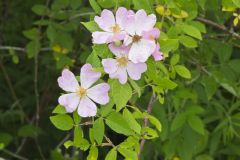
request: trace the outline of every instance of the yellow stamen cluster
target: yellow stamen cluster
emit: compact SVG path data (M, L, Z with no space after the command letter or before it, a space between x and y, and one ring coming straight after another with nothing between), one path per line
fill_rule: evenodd
M78 93L79 96L82 97L86 95L87 90L82 87L80 87L77 93Z
M127 65L128 61L129 60L125 57L120 57L122 58L117 58L117 60L118 66L123 67L125 67Z
M119 25L116 24L115 26L111 27L112 32L115 33L119 33L121 30L119 26Z

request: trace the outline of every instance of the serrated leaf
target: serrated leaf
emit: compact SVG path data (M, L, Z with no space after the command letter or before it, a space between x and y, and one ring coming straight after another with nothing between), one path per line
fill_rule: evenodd
M38 5L34 5L32 8L32 10L35 14L39 15L43 16L41 15L46 15L48 11L48 9L45 5L41 5L37 4Z
M127 103L132 96L132 90L129 84L128 83L124 84L120 84L118 80L109 80L109 84L111 89L110 88L110 92L116 105L117 111L120 111Z
M88 22L81 22L81 24L83 24L90 32L101 31L101 30L98 25L95 21L90 21Z
M76 126L74 129L74 145L76 146L80 146L81 144L81 142L83 138L83 132L81 127L80 126Z
M191 78L191 74L189 70L184 66L180 65L176 65L175 67L174 65L175 71L176 69L177 74L184 78L190 79Z
M140 96L141 98L141 89L136 82L131 79L129 79L129 81L134 90L137 92L139 98Z
M185 124L186 120L186 115L184 114L178 114L174 119L171 125L171 131L174 131L180 128Z
M106 124L114 131L118 133L126 135L131 135L135 133L131 130L131 129L127 121L123 118L121 114L117 112L113 112L107 117L106 118Z
M192 38L188 36L184 35L183 35L179 37L180 43L184 45L185 47L192 48L196 48L197 47L197 43L196 40L195 40Z
M99 14L101 13L101 8L96 1L97 0L89 0L89 2L94 11Z
M40 35L39 29L37 28L32 28L32 29L24 31L23 30L23 35L29 39L32 40L38 40Z
M40 45L39 41L35 40L33 41L31 41L27 44L26 49L28 57L29 58L33 58L37 53L38 55L38 53L40 49Z
M108 153L105 158L105 160L117 160L117 152L115 148L112 148Z
M164 40L160 40L161 51L164 53L168 53L168 52L177 50L179 46L179 40L177 39L162 39Z
M171 66L172 66L176 65L179 61L180 58L179 54L175 54L171 57L170 62Z
M98 118L98 119L94 121L93 126L93 132L95 133L94 135L94 139L98 142L96 143L101 144L103 139L104 135L105 128L103 118L99 117L101 118Z
M184 33L188 35L198 39L201 40L202 40L202 36L200 31L195 27L191 25L186 24L182 24L184 25L181 25L181 28Z
M191 128L197 132L202 135L204 135L204 126L203 122L198 116L192 115L190 117L189 115L187 121Z
M96 146L92 146L90 149L89 154L87 158L87 160L97 160L98 158L98 148Z
M124 109L123 112L123 117L128 123L131 129L135 131L135 132L140 134L141 130L141 126L139 124L134 118L132 114L128 109Z
M65 131L69 130L73 128L74 123L71 117L71 116L64 114L58 114L60 115L52 116L50 118L51 122L53 123L55 127L61 130Z
M160 122L157 118L153 116L148 114L149 113L144 113L144 117L145 116L149 119L150 123L154 125L157 129L160 133L162 130L162 126Z
M58 105L57 105L52 112L53 113L61 114L65 114L66 112L66 110L64 106Z
M153 139L158 137L158 132L157 134L156 130L153 129L148 127L144 127L146 128L142 128L141 133L142 134L144 139Z
M135 151L129 150L131 149L122 148L118 148L118 150L126 159L137 160L138 159L137 154L137 152Z

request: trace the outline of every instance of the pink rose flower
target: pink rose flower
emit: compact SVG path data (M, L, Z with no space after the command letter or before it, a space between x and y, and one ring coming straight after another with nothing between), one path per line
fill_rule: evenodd
M156 16L153 14L149 15L148 16L144 10L140 10L135 13L137 14L128 15L126 19L125 18L124 30L129 34L125 37L124 41L124 45L130 45L129 58L132 62L137 63L142 62L146 62L149 57L155 50L156 46L155 39L151 38L150 38L146 35L149 31L154 33L155 35L156 30L153 30L154 26L156 22Z
M77 109L78 114L82 117L88 117L95 116L97 112L97 108L95 102L103 105L108 103L109 101L108 90L109 92L110 86L106 83L101 83L91 87L101 76L101 72L95 72L90 64L86 64L82 66L80 76L80 86L79 84L75 77L73 73L67 69L62 70L62 74L58 79L58 84L63 90L67 92L67 94L64 94L60 96L58 100L59 104L65 107L67 112L72 112L76 110Z
M98 44L110 43L118 40L122 40L125 38L126 34L127 33L123 30L123 26L125 22L125 20L128 14L132 14L133 13L132 11L128 11L126 8L120 7L116 12L116 19L113 14L110 10L104 9L102 12L100 17L98 16L97 15L94 19L95 21L103 31L101 31L93 32L92 37L93 35L93 43Z
M112 52L116 57L115 59L111 58L105 59L102 60L102 64L104 68L105 72L109 74L110 78L114 79L118 79L121 84L125 84L127 81L128 74L130 78L134 80L138 80L141 78L141 74L145 72L147 69L147 65L144 63L134 63L130 61L128 56L129 48L130 47L122 46L118 47L112 44L110 44L109 47Z

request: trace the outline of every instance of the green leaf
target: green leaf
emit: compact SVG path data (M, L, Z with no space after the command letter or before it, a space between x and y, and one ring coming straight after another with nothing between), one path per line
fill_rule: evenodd
M73 119L75 124L78 125L79 125L80 121L81 123L81 118L77 112L78 111L74 111L73 114Z
M138 10L143 9L148 13L152 13L153 11L152 6L153 8L153 1L151 0L133 0L133 4L135 9Z
M81 146L81 142L83 138L83 132L81 127L80 126L76 126L74 129L74 145L77 146Z
M129 79L129 81L134 90L137 92L139 99L141 96L141 89L136 82L131 79Z
M176 65L175 67L174 65L175 71L176 69L177 74L184 78L189 79L191 78L191 74L189 70L184 66L180 65Z
M42 133L42 130L41 129L29 124L30 125L25 125L21 127L18 131L18 136L26 137L30 137L34 138L38 136L38 135Z
M33 58L37 53L38 55L38 53L40 49L40 45L39 41L35 40L36 41L32 41L27 44L26 49L28 57L29 58Z
M108 58L112 57L112 54L110 50L109 49L108 45L106 44L98 44L100 45L95 44L92 48L93 48L93 50L99 57L104 58Z
M101 31L101 30L98 25L95 21L90 21L88 22L81 22L81 24L83 24L90 32Z
M52 112L53 113L61 114L65 114L66 112L66 110L64 106L58 105L57 105Z
M32 11L36 14L42 16L47 14L48 12L48 8L44 5L37 5L39 4L35 5L32 7Z
M114 103L112 99L109 100L111 101L107 104L100 107L100 111L99 111L101 115L101 116L105 117L106 116L114 110L112 109L114 105Z
M178 114L174 119L171 125L171 131L174 131L180 128L185 124L186 120L186 114Z
M181 27L182 31L186 34L195 38L196 38L200 40L202 40L201 32L195 27L191 25L186 24L182 24Z
M164 53L168 53L168 52L177 50L179 46L179 40L177 39L162 39L164 40L160 40L161 51Z
M132 114L129 110L125 108L123 111L123 117L128 123L131 129L135 131L136 133L140 134L141 130L141 126L139 124L135 119Z
M89 2L94 11L98 14L102 13L101 12L101 8L96 1L97 0L89 0Z
M86 151L90 146L90 145L87 139L83 138L82 137L80 144L76 147L79 147L81 150Z
M179 54L175 54L171 57L170 62L171 66L172 66L176 65L179 61L180 58Z
M65 142L64 143L64 147L67 149L75 144L72 142L74 141L68 140Z
M197 132L202 135L204 135L204 126L203 122L198 116L192 115L190 117L189 115L187 121L191 128Z
M32 28L32 29L24 31L23 30L23 35L29 39L32 40L38 40L40 35L39 29L37 28Z
M165 78L157 80L157 85L160 87L167 89L173 89L177 87L177 84L168 78L166 76Z
M105 158L105 160L117 160L117 152L115 148L112 148L108 153Z
M87 158L87 160L97 160L98 158L98 148L96 146L92 146L90 149L89 154Z
M132 96L132 90L129 84L128 83L124 84L120 84L118 80L114 80L110 79L109 81L110 89L110 94L111 94L116 105L117 111L119 111L124 107Z
M150 123L154 125L157 129L160 133L162 130L162 126L160 122L157 118L153 116L148 114L148 113L145 112L144 115L145 116L149 119Z
M101 7L106 8L110 8L115 7L118 2L116 2L120 0L97 0L97 1L100 5Z
M10 134L2 132L0 132L0 143L4 145L4 147L8 146L11 142L13 138Z
M131 149L122 148L118 148L118 150L125 158L133 160L137 160L138 159L137 154L137 152L135 151L129 150Z
M98 119L94 121L93 126L93 132L95 133L94 136L94 137L98 144L101 144L104 136L105 127L104 125L103 118L99 117L101 118L98 118Z
M58 114L60 115L52 116L50 118L51 122L53 123L55 127L61 130L65 131L69 130L73 128L74 123L71 117L71 116L64 114Z
M95 52L92 52L88 57L86 61L88 63L92 64L92 66L96 68L101 66L101 64L100 60L98 56Z
M121 114L116 112L112 112L107 118L106 116L106 124L114 131L120 134L129 135L133 135L134 133L131 129L127 121L123 118Z
M233 3L238 7L240 7L240 0L232 0Z
M158 137L158 132L157 134L156 130L153 129L148 127L144 127L146 128L142 128L141 133L142 134L144 139L153 139Z
M184 45L185 47L192 48L196 48L197 47L197 43L196 40L195 40L192 38L188 36L184 35L183 35L179 37L180 43Z

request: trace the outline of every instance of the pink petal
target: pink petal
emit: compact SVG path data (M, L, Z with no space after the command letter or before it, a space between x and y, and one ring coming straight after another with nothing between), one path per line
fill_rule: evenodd
M58 80L58 83L59 87L60 87L64 90L68 92L75 92L79 87L78 81L76 79L73 73L67 69L65 69L62 71L62 75L58 78L57 82Z
M153 56L155 61L159 61L163 59L164 57L163 58L163 54L164 53L160 52L160 46L158 42L155 49L155 50L152 55Z
M160 30L156 28L154 28L151 30L146 32L145 30L143 33L143 38L146 39L152 40L157 39L160 35Z
M93 32L92 35L93 39L93 43L96 44L104 44L108 42L114 34L109 32Z
M122 55L124 55L128 54L130 48L126 46L122 45L121 46L117 46L113 44L109 44L109 48L112 53L117 57L122 57Z
M66 111L71 113L71 112L75 111L78 105L80 100L80 96L79 96L75 93L71 93L69 94L65 94L60 96L58 99L59 104L65 107Z
M135 36L135 24L136 26L135 21L135 13L133 11L129 11L128 14L124 20L123 27L125 31L129 34L133 36L134 34Z
M118 79L121 84L125 84L127 81L127 73L126 68L119 67L117 71L115 73L111 74L109 74L110 78L114 79Z
M126 23L126 19L129 17L127 16L134 16L134 12L131 10L128 11L126 8L122 7L118 8L118 9L116 13L116 22L121 28L125 28L124 27Z
M129 54L129 58L133 63L146 62L150 55L154 52L156 45L154 41L153 41L142 39L141 41L137 43L133 43L133 44L130 50Z
M95 21L99 26L99 27L105 31L111 31L111 27L115 26L115 19L113 14L110 10L104 9L102 12L100 17L98 16L97 15L94 19Z
M103 83L99 84L87 90L87 96L93 100L93 101L102 105L104 105L108 103L109 101L108 90L109 92L110 86L106 83Z
M156 23L156 16L154 14L148 15L147 14L144 10L140 9L142 10L137 11L135 17L135 30L136 34L141 35L142 35L143 30L144 31L148 31L152 29L153 29L153 28Z
M95 103L86 96L84 97L80 100L80 103L78 107L78 114L82 117L90 117L95 116L97 112L97 108Z
M135 63L129 62L127 67L127 71L131 79L135 80L139 80L141 78L141 74L145 72L147 69L147 65L144 63Z
M125 31L121 31L120 33L116 33L111 36L108 38L107 43L109 43L120 40L124 40L124 39L127 34Z
M93 69L91 65L92 64L86 64L82 66L80 75L80 79L81 85L84 89L88 89L91 86L101 77L101 73L99 72L93 71Z
M104 68L104 71L109 74L116 72L118 68L116 60L111 58L107 58L109 59L104 59L102 60L102 64Z

